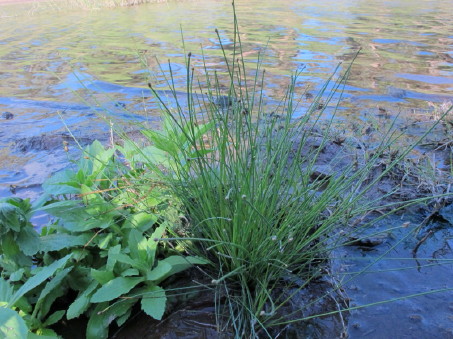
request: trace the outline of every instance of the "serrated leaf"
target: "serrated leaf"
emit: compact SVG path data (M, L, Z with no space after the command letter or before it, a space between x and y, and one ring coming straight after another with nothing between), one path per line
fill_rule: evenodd
M79 235L73 235L62 233L56 233L58 234L53 234L45 236L40 237L40 251L45 252L55 251L59 251L66 248L71 248L86 245L92 237L92 233L86 233Z
M98 289L91 299L91 302L95 303L99 303L112 300L117 298L122 295L127 293L138 284L144 280L143 278L127 277L117 277L101 287L102 288Z
M97 281L93 281L87 288L87 289L80 293L76 300L69 306L66 317L68 320L73 319L78 317L87 310L90 304L90 300L92 292L93 292L98 285Z
M5 233L9 230L13 230L14 232L18 232L27 224L27 220L25 215L23 211L19 208L9 203L4 202L0 202L0 235Z
M153 286L149 288L149 293L144 294L141 301L141 307L144 312L150 316L157 320L161 320L164 313L165 313L166 303L167 299L165 294L165 290L158 286Z
M28 328L27 327L24 320L20 317L18 313L13 310L8 308L0 307L0 333L3 338L9 338L14 339L12 338L22 339L27 337Z
M55 272L65 266L67 262L72 256L72 254L68 254L68 255L54 262L50 265L43 268L37 273L26 281L13 296L8 305L10 307L14 305L17 301L20 298L28 292L42 283L54 275Z
M66 312L65 310L60 310L53 313L53 314L49 316L43 324L42 326L45 327L51 326L61 320Z

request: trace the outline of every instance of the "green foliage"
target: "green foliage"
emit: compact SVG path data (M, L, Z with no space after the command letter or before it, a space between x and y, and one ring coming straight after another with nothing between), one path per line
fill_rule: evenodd
M228 319L226 325L235 330L236 336L258 337L274 324L295 321L275 312L292 299L272 291L285 289L289 277L295 276L306 284L325 273L322 263L328 260L331 251L341 245L351 231L347 227L350 220L377 207L379 199L370 202L364 198L368 191L414 148L414 144L401 151L378 176L373 176L374 169L387 149L394 144L398 136L391 128L382 136L383 140L370 154L359 160L351 154L339 153L326 160L322 153L326 146L331 143L332 127L335 114L328 113L326 107L336 107L331 98L344 87L350 68L342 76L332 75L303 116L298 118L293 116L297 104L295 90L299 73L291 77L288 90L276 111L266 112L265 97L263 92L264 72L261 68L261 55L253 72L245 67L236 17L232 42L225 51L219 35L219 43L224 53L224 72L230 80L224 104L216 104L224 89L217 73L212 74L206 66L202 78L198 78L191 63L191 53L186 58L187 108L180 104L173 83L173 74L163 74L176 102L174 106L167 106L163 97L149 85L162 107L164 118L164 132L144 132L145 136L162 152L168 166L166 180L171 184L174 193L182 202L190 225L186 229L191 241L181 238L181 245L209 261L219 294L228 296L226 304L221 306L219 319ZM172 266L174 270L177 265L170 257L159 262L155 270L148 274L148 279L159 279ZM327 164L333 171L327 174L317 174L316 167L319 163Z
M172 209L178 208L166 187L157 180L160 172L144 171L141 164L150 149L134 147L127 143L122 147L106 149L96 141L84 150L83 156L77 163L74 170L65 170L52 176L43 185L45 196L33 208L28 201L15 198L1 199L0 204L0 260L1 264L0 299L0 331L10 331L9 336L21 335L28 332L32 335L44 334L56 336L47 328L65 317L69 320L85 314L89 319L86 334L88 338L102 338L108 336L108 326L114 321L120 326L129 318L133 306L143 297L142 308L149 315L160 320L165 311L166 303L165 290L158 285L168 277L189 268L194 264L203 264L207 262L194 257L184 258L179 252L166 248L154 240L163 238L172 228L171 219L166 216L175 214ZM40 236L34 229L29 220L35 210L45 211L55 217L54 221L43 228ZM71 291L79 294L63 309L58 309L56 300L60 306L64 297Z
M28 329L23 319L19 315L18 313L8 308L0 307L0 333L3 338L15 338L19 339L26 338L27 336Z

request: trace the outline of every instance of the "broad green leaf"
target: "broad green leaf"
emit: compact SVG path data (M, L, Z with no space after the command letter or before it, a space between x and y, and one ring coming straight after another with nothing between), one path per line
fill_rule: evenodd
M165 294L165 290L158 286L153 286L149 288L149 292L142 296L141 305L142 310L147 314L157 320L161 320L164 313L165 312L166 302L167 299Z
M55 272L65 266L67 262L72 256L72 254L68 254L68 255L52 263L51 265L44 267L37 273L25 282L14 295L10 301L8 305L13 306L17 301L20 298L28 292L42 283L54 275Z
M20 298L19 299L15 304L14 307L16 307L21 311L27 313L31 313L33 309L33 307L25 296L24 296Z
M113 219L109 216L93 216L87 213L87 208L78 201L72 200L61 201L50 204L39 209L39 210L44 211L59 218L63 221L63 227L71 232L84 232L96 228L106 228L113 224Z
M87 325L86 334L86 339L102 339L107 338L108 334L108 319L104 316L102 312L108 307L108 303L106 302L97 305L93 311L90 317Z
M37 253L40 247L40 243L39 234L35 231L31 225L23 228L18 236L16 241L19 246L21 251L27 256L31 256Z
M139 271L138 270L134 268L129 268L131 269L127 269L121 273L121 276L125 277L128 276L137 276L139 275Z
M115 148L105 149L99 141L95 140L91 145L87 146L84 152L84 156L88 157L91 162L91 166L88 166L86 169L87 170L91 167L91 176L95 176L99 174L107 165L111 159L115 151Z
M24 199L17 197L10 197L6 198L0 199L0 203L8 203L19 208L24 214L28 214L31 210L31 208L30 199Z
M44 329L40 332L44 332L40 334L39 335L32 332L28 332L26 338L29 339L60 339L60 337L53 331L49 329Z
M70 305L67 311L67 315L66 316L68 320L73 319L78 317L87 310L90 304L90 300L92 292L93 292L98 285L97 281L93 281L87 288L87 289L80 293L76 300Z
M56 196L56 195L71 194L76 194L80 193L80 182L77 178L75 173L70 170L65 170L57 172L53 175L43 183L42 187L45 193Z
M132 307L130 307L125 314L121 316L116 319L117 326L120 327L128 320L130 316L132 311Z
M4 302L8 303L12 298L14 293L14 289L12 285L7 281L0 277L0 302Z
M9 257L13 257L21 253L18 245L14 236L11 232L7 233L7 234L0 238L0 253L4 253L5 255Z
M113 258L114 253L115 254L119 254L121 250L121 245L117 245L108 249L108 257L106 266L106 270L109 271L113 271L117 259Z
M61 291L57 291L57 295L51 296L51 298L47 298L54 290L60 287L63 280L69 273L74 267L69 267L64 269L57 273L53 279L47 282L41 292L37 302L35 306L34 315L40 308L43 304L43 308L40 312L40 316L43 317L47 314L53 302L61 293Z
M10 275L9 280L13 282L16 282L21 280L24 274L25 270L22 268L14 272Z
M116 319L124 317L127 318L123 321L127 320L128 315L132 306L136 303L137 299L124 299L126 300L121 300L109 306L110 305L106 302L97 305L94 311L91 315L88 323L86 337L88 339L102 339L107 337L108 333L108 328L111 323Z
M195 132L193 136L194 140L197 141L205 134L210 130L214 128L215 126L215 122L213 121L210 122L205 124L199 125L195 127Z
M165 263L171 265L171 270L163 277L157 280L161 281L172 275L183 271L187 269L196 264L207 264L208 262L202 258L196 257L171 256L159 261L159 264L163 264Z
M147 261L150 265L150 267L154 267L154 261L157 249L158 243L155 239L159 239L162 238L162 237L165 232L167 228L167 223L163 223L157 228L156 229L148 240L147 245L147 250L148 256Z
M160 261L159 261L157 266L149 272L147 273L146 278L149 281L156 281L162 279L167 276L169 276L170 271L172 270L172 266L168 263Z
M113 254L109 255L109 258L111 258L119 262L130 265L134 268L138 269L142 271L146 271L151 266L146 264L146 262L138 260L138 259L135 260L131 258L127 255L122 253L117 253L119 254Z
M66 312L65 310L60 310L53 313L53 314L49 316L43 324L43 327L47 327L52 325L56 323L61 320Z
M129 313L130 314L131 307L137 302L137 299L133 298L129 299L125 299L119 300L114 303L110 305L110 307L102 313L103 317L104 315L108 320L109 325L113 320L117 319L126 315Z
M26 325L24 320L20 317L18 313L11 309L3 307L0 307L0 334L2 338L21 339L27 338L28 329Z
M91 269L90 273L91 273L92 278L96 280L99 284L104 285L115 277L112 271L105 271L101 270Z
M145 164L146 166L149 162L150 163L157 166L158 165L162 165L166 167L168 167L168 157L166 153L162 150L154 146L148 146L144 148L143 148L140 153L134 155L133 160L135 162L140 162Z
M113 218L120 215L118 211L116 210L114 205L109 202L105 201L99 193L95 193L92 188L85 185L81 185L81 192L83 201L86 206L86 212L90 215L96 216L101 215L105 217L109 217Z
M177 155L179 153L179 149L176 143L167 136L156 131L151 130L147 129L149 130L143 130L141 131L144 136L153 143L155 147L159 149L168 153L173 156Z
M156 215L143 212L131 215L130 215L124 223L122 227L125 228L134 228L142 232L143 233L147 231L156 223L158 219L157 215Z
M138 284L144 280L143 278L127 277L117 277L101 287L96 292L91 298L91 302L96 303L100 303L118 298L122 295L127 293Z
M135 229L133 229L129 231L128 243L130 251L130 255L132 259L143 261L146 261L147 255L147 241L146 237L143 236L143 234Z
M98 238L98 247L101 249L107 249L112 238L113 238L113 234L111 233L106 234L108 235L100 235Z
M73 235L62 233L56 233L58 234L53 234L45 236L40 237L40 251L45 252L55 251L59 251L66 248L70 248L82 246L86 245L92 237L92 233L84 233L80 235Z
M0 202L0 235L5 234L8 230L12 230L18 232L27 224L27 220L25 215L23 211L19 208L9 203Z

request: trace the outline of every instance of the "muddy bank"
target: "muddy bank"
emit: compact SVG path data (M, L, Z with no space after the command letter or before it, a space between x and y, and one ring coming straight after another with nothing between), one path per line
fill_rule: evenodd
M343 240L350 245L334 253L331 259L332 263L325 268L328 274L306 286L295 277L287 277L287 283L292 284L291 288L274 292L291 295L291 302L279 312L285 315L293 314L295 319L330 313L334 314L274 329L273 335L289 338L309 337L314 338L338 338L348 333L351 338L380 338L393 334L396 327L404 326L404 331L412 336L418 333L428 336L449 337L449 319L447 315L452 306L444 301L453 299L453 293L447 290L429 294L430 291L449 288L451 268L446 261L453 260L449 218L452 200L445 199L440 201L415 206L383 220L364 233L357 232L361 241L349 238ZM440 126L437 137L432 136L405 161L390 172L367 194L367 199L371 200L388 193L383 203L403 203L409 199L428 197L442 193L447 193L453 182L450 170L452 152L451 136L442 132L444 126ZM198 295L193 295L187 301L176 298L165 319L159 323L140 313L115 334L115 338L142 337L147 338L216 338L231 337L228 330L219 335L215 315L214 295L203 289ZM374 144L381 132L377 128L373 131L363 127L355 133L336 127L327 142L322 142L322 129L312 130L305 147L319 152L319 162L312 168L311 179L327 179L355 160L358 167L363 166L366 155L373 151ZM47 154L47 161L51 161L53 156L76 157L77 143L67 134L48 134L37 137L18 139L11 147L15 154L29 155L35 153ZM384 171L394 157L395 149L389 149L376 164L369 181ZM389 209L381 208L362 218L356 219L351 227L358 229L368 221L381 216ZM206 284L204 280L191 276L180 276L180 282L184 287L195 280L200 284ZM105 145L111 144L110 133L97 135ZM79 143L84 146L92 141L91 137L81 137ZM127 134L132 138L139 141L140 132L136 130ZM392 302L359 308L363 306L391 299L399 299ZM348 307L360 307L352 312L337 312ZM434 158L437 162L424 164L421 160ZM405 296L428 293L406 299ZM27 191L24 187L18 189L19 193ZM436 282L431 281L432 276L436 277ZM361 272L354 277L354 272Z

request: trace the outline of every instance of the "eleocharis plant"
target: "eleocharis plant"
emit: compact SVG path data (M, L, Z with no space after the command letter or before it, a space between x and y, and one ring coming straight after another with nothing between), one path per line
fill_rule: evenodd
M388 148L400 137L393 129L389 129L373 152L360 157L340 152L327 161L321 152L331 143L332 127L335 114L326 115L326 106L336 107L332 100L335 94L340 94L349 72L348 67L342 76L331 76L303 117L295 118L294 113L298 103L295 97L298 73L292 77L285 96L275 112L267 112L263 90L265 75L260 57L251 77L244 58L236 14L234 14L233 44L229 48L230 56L218 38L223 52L225 69L222 76L203 67L204 78L197 78L189 52L186 59L187 77L187 106L179 103L171 69L167 80L176 104L172 106L149 84L152 91L161 104L167 123L167 135L184 136L167 140L169 144L177 145L180 152L169 152L173 169L167 173L167 180L184 206L190 224L187 229L191 242L181 239L182 245L187 244L188 250L206 258L211 262L212 283L217 285L219 306L218 314L225 330L233 330L236 337L251 337L264 334L272 337L271 328L274 323L285 324L285 319L279 310L291 297L283 297L274 292L295 279L302 279L301 289L323 273L325 267L322 263L329 257L329 252L343 243L346 226L351 219L375 208L379 199L363 204L364 197L415 145L404 150L376 176L373 169ZM334 169L329 173L320 173L316 168L320 162ZM227 78L227 91L222 91ZM201 133L198 124L204 124Z

